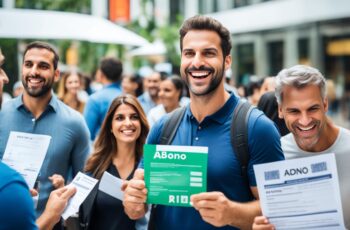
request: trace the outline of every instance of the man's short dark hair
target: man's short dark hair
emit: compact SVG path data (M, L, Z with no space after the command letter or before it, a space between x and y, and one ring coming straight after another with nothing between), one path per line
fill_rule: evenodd
M230 55L231 47L232 49L230 32L218 21L212 18L207 16L198 15L190 18L185 21L181 27L179 32L180 34L180 47L182 52L183 44L183 39L187 33L191 30L204 30L213 31L217 33L220 37L221 39L221 47L223 54L224 57Z
M58 53L54 47L48 43L40 41L35 41L29 44L28 44L24 52L23 57L25 56L28 51L29 50L34 48L43 49L44 49L48 50L54 54L53 63L54 69L56 70L58 65L59 57Z
M121 61L115 58L108 57L110 58L103 58L100 62L100 67L99 67L102 72L106 77L109 80L113 82L119 81L121 78L121 77L123 70L123 66Z

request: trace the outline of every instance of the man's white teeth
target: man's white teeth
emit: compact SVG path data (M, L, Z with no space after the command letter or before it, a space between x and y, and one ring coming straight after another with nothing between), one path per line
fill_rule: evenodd
M314 125L307 127L299 127L300 130L304 131L308 131L312 129L313 127L314 129Z
M28 80L32 83L38 83L42 81L40 79L32 78Z
M201 77L205 76L209 74L209 72L191 72L192 76L197 77Z

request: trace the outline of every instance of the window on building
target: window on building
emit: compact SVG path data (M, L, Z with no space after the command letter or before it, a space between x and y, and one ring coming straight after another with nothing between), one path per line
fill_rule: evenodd
M254 44L241 44L237 45L237 56L238 76L238 83L241 84L247 84L249 81L249 77L255 73L254 51Z
M277 75L280 70L283 69L283 46L284 46L282 41L277 41L275 42L270 42L267 44L268 54L269 74L270 76L274 76Z
M184 10L184 0L170 0L170 23L176 22L177 20L177 16L183 14Z
M250 5L251 3L251 1L249 0L234 0L234 8L236 8Z
M303 38L298 40L298 55L299 55L298 59L298 63L300 64L304 64L308 65L310 64L309 47L309 39L305 38Z

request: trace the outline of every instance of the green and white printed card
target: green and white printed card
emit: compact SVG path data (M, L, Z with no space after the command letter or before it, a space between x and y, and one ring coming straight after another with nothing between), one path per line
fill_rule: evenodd
M144 167L146 188L148 188L147 203L154 204L161 204L165 205L190 207L190 195L207 191L207 173L208 151L208 147L190 146L160 145L144 145Z

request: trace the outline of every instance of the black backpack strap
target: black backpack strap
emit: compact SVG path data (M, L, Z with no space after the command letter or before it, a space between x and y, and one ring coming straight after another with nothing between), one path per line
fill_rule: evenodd
M175 110L169 114L169 117L165 122L162 128L159 144L164 145L170 145L175 135L179 125L184 115L186 110L186 105ZM148 230L154 230L156 229L155 222L156 211L157 207L156 205L152 205L149 222L148 223Z
M249 188L248 169L249 158L248 139L248 123L250 112L254 108L249 102L240 100L235 108L234 113L232 118L231 129L231 142L235 152L236 156L240 163L241 167L241 172L243 179Z
M184 106L179 108L178 108L170 113L169 116L169 117L165 122L162 129L160 140L159 144L164 145L170 145L175 135L179 125L186 110L186 106Z

